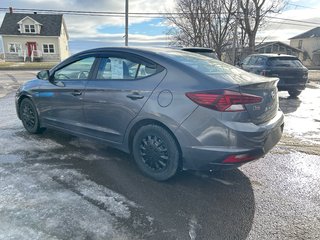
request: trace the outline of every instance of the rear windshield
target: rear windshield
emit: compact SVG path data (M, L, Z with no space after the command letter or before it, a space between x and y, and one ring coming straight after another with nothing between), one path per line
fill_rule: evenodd
M216 53L212 52L197 52L197 53L211 58L218 59Z
M297 59L291 58L270 58L267 63L269 66L278 67L303 67L302 63Z
M241 69L218 60L201 55L197 53L194 53L176 50L160 51L158 53L171 59L175 61L185 65L211 77L214 79L218 79L225 82L229 83L238 84L247 84L263 82L264 83L267 81L275 81L271 78L267 78L251 73L247 72Z
M174 60L187 66L197 70L207 75L223 74L238 73L239 73L240 69L238 68L222 62L213 58L201 55L197 53L186 52L182 51L174 51L170 52L166 51L168 52L163 52L162 54Z

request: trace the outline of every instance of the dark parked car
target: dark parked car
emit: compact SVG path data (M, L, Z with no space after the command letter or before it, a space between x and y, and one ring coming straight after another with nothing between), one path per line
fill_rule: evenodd
M209 59L200 55L179 50L165 49L111 48L102 48L85 51L74 55L52 69L38 73L38 79L28 81L19 88L16 95L16 105L17 113L27 131L31 133L40 133L46 128L52 128L80 136L101 140L114 147L132 154L136 163L143 173L157 180L165 180L173 176L181 169L218 169L238 167L242 164L264 156L281 138L283 126L283 113L279 110L276 83L279 79L260 77L214 59Z
M279 91L288 91L291 97L296 97L300 95L301 91L305 89L308 78L308 69L305 67L303 65L297 57L289 55L275 54L253 54L244 59L241 66L244 70L254 73L268 77L277 77L281 80L278 83L278 87Z
M214 59L218 59L216 52L212 49L211 48L197 47L185 47L180 50L191 52L200 54Z

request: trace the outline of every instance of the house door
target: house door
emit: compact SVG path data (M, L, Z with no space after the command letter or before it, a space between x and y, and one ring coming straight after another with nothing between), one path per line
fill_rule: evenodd
M36 45L37 45L36 42L27 42L28 54L29 58L31 55L33 50L37 50Z

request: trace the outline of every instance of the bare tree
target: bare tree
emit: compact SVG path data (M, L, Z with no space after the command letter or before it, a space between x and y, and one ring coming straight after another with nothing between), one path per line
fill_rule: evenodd
M178 0L176 9L174 10L179 14L168 14L168 19L174 27L170 31L170 33L173 37L173 43L186 46L193 46L214 48L220 60L222 53L229 44L232 37L232 32L234 25L234 18L232 17L235 11L236 6L234 0Z
M208 36L209 34L208 40L213 42L214 46L215 46L215 50L220 59L222 54L227 47L231 44L233 38L234 20L233 15L236 9L235 1L231 0L209 0L208 7L211 14L208 19Z
M253 53L255 49L255 45L256 35L258 31L265 19L268 14L273 13L279 13L283 9L285 5L284 0L240 0L240 19L239 23L244 33L245 34L241 37L248 40L249 52Z

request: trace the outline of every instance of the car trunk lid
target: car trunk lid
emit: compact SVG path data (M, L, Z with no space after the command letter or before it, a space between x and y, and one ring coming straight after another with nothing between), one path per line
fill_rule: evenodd
M240 85L240 92L244 94L249 94L261 97L262 101L258 103L252 104L246 104L245 107L253 123L260 124L268 121L272 119L277 113L279 107L278 94L277 86L278 78L265 78L265 81L263 82L244 84Z

